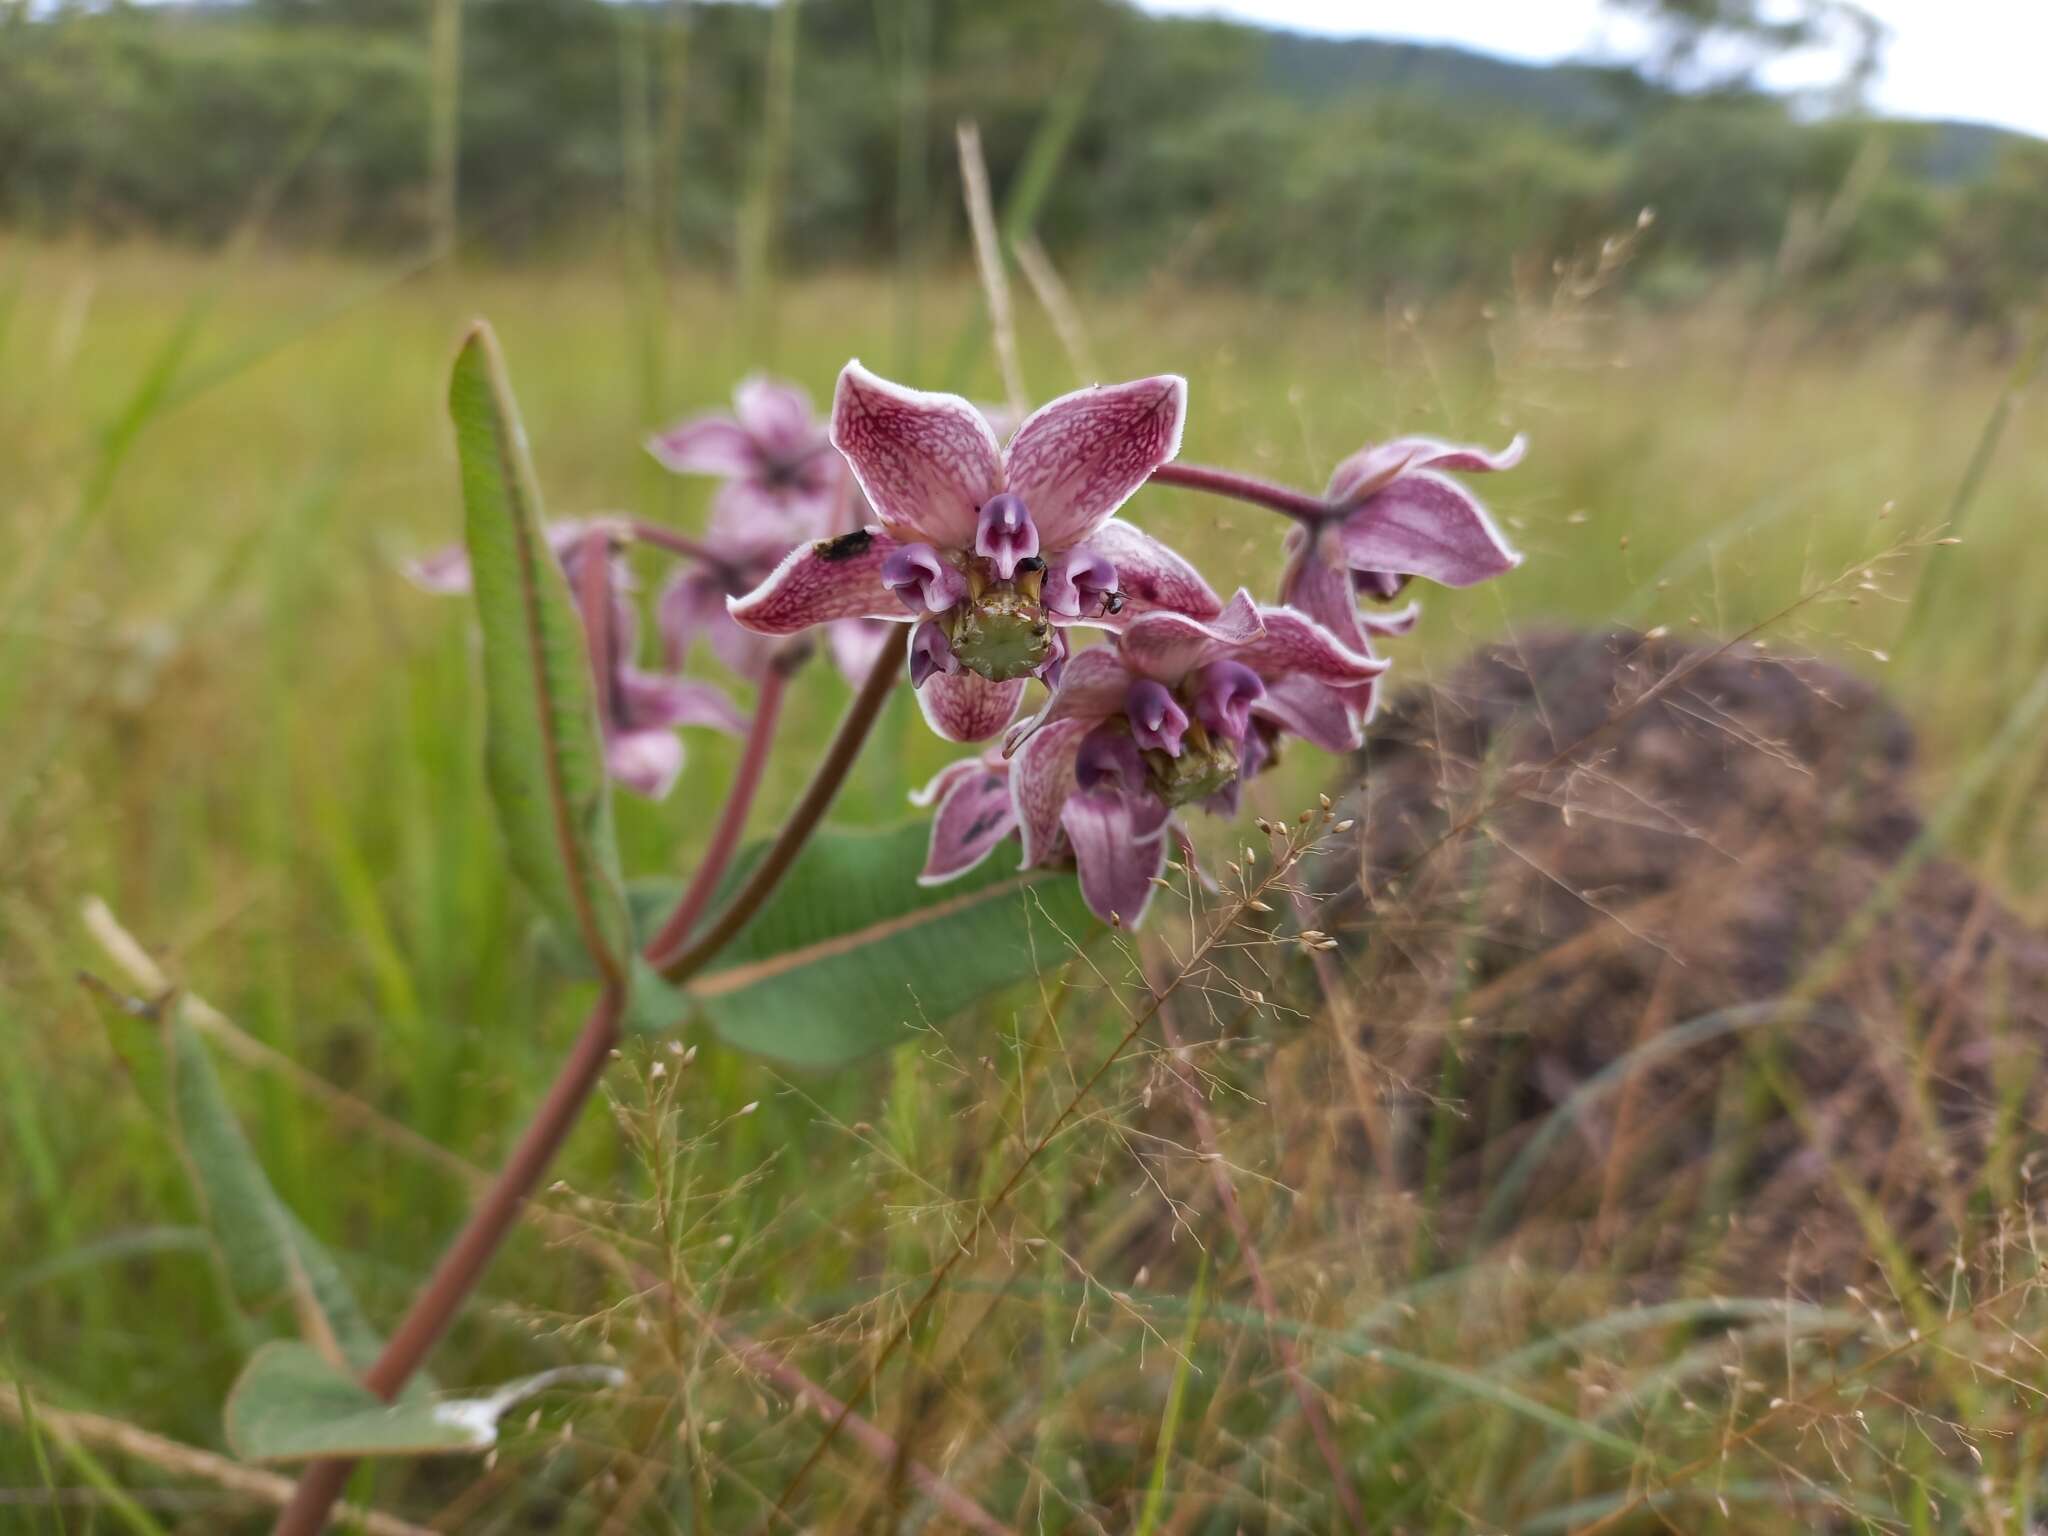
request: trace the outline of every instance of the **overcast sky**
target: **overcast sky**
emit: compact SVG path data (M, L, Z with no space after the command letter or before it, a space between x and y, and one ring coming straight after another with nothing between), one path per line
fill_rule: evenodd
M1892 31L1883 73L1874 90L1879 109L1901 116L1955 118L1995 123L2048 137L2048 0L1860 0ZM1148 10L1186 14L1222 13L1266 24L1347 36L1378 36L1453 43L1519 59L1546 60L1631 49L1631 28L1597 0L1138 0ZM1773 81L1786 85L1812 84L1818 61L1793 61L1780 67Z

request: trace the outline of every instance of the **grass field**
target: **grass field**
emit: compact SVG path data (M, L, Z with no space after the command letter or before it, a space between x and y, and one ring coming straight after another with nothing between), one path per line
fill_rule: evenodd
M711 281L681 278L659 304L598 268L417 274L309 257L0 245L0 1252L0 1350L37 1399L217 1450L220 1402L243 1357L174 1147L123 1065L139 1032L77 981L81 969L124 982L79 919L92 896L250 1037L458 1156L489 1165L535 1100L577 1019L582 993L537 960L482 789L468 613L406 587L396 561L455 536L454 468L441 397L461 324L483 313L502 334L553 512L624 508L694 526L704 492L658 472L637 446L646 428L719 402L760 361L825 395L847 356L928 386L997 393L971 286L950 278L910 297L886 277L813 277L776 296L773 338L740 335L742 306ZM1843 335L1730 307L1657 318L1633 311L1625 278L1580 303L1537 292L1489 317L1262 304L1167 288L1081 298L1102 376L1177 369L1192 383L1186 455L1314 488L1359 441L1416 430L1495 443L1527 430L1529 462L1483 488L1530 558L1513 576L1467 594L1429 592L1420 633L1392 644L1399 676L1426 677L1481 640L1559 620L1730 636L1769 618L1772 647L1825 654L1886 683L1923 735L1916 785L1930 803L1962 783L2048 661L2048 546L2039 535L2048 450L2038 396L2020 395L1950 547L1934 547L2013 361L1936 327ZM660 1047L636 1048L574 1142L553 1207L669 1276L689 1305L636 1294L584 1247L523 1233L434 1365L443 1384L485 1384L566 1360L616 1359L633 1385L599 1400L562 1396L512 1428L491 1470L448 1461L359 1473L353 1497L462 1530L752 1530L816 1440L817 1419L739 1363L702 1322L715 1314L840 1393L912 1300L962 1217L1115 1036L1130 963L1113 948L1066 978L849 1071L796 1075L709 1043L685 1071ZM1766 1397L1727 1386L1715 1343L1623 1310L1624 1276L1529 1276L1502 1254L1416 1274L1360 1238L1382 1222L1368 1199L1266 1179L1273 1120L1251 1051L1225 1055L1215 1112L1278 1294L1379 1530L1574 1530L1648 1475L1724 1451L1702 1494L1626 1516L1621 1529L1806 1530L1824 1504L1841 1529L2024 1531L2039 1448L1979 1356L1926 1362L1930 1430L1875 1393L1867 1445L1718 1443ZM1055 1143L885 1379L872 1416L1004 1522L1031 1529L1333 1529L1334 1499L1196 1151L1146 1138L1159 1061L1143 1053L1111 1074L1076 1130ZM244 1123L287 1202L337 1252L375 1319L393 1320L466 1205L459 1177L344 1118L285 1074L238 1060L223 1066ZM0 1530L262 1530L262 1506L177 1466L0 1424ZM2032 921L2048 913L2048 825L2034 808L2048 738L2009 744L1960 822L1955 851ZM1278 529L1254 511L1151 490L1133 516L1262 596L1278 573ZM631 869L684 869L732 763L732 743L694 732L684 784L665 805L621 802ZM811 1529L938 1518L888 1460L838 1445L792 1503ZM885 822L948 751L898 706L839 815ZM1291 817L1340 767L1300 752L1247 809ZM822 667L800 683L790 733L820 742L845 688ZM1022 336L1028 383L1046 396L1078 380L1035 315ZM1792 1321L1764 1284L1748 1347L1790 1358ZM802 750L777 764L756 814L765 829L806 776ZM1135 1237L1179 1220L1175 1263L1134 1271ZM1635 1407L1603 1417L1581 1390L1597 1374ZM1998 1369L2039 1376L2039 1325ZM1981 1473L1942 1436L1978 1425Z

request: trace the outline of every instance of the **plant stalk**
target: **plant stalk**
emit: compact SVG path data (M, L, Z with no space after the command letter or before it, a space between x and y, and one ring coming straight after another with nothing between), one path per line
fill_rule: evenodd
M421 1365L455 1318L577 1121L602 1076L619 1038L624 994L608 986L588 1016L574 1046L512 1154L475 1205L469 1219L400 1324L361 1379L367 1389L389 1402ZM274 1528L274 1536L318 1536L354 1467L351 1460L324 1460L309 1465Z
M679 983L700 969L739 932L773 893L842 787L894 685L906 655L910 625L895 624L813 776L774 842L749 874L744 885L701 936L672 957L648 956L669 983Z
M1151 473L1150 483L1180 487L1247 502L1311 524L1334 514L1338 509L1324 499L1236 472L1204 466L1174 462L1162 466Z
M653 961L680 949L710 904L740 842L753 801L763 778L787 688L788 671L780 658L761 680L749 733L717 827L679 903L645 948Z
M407 1314L363 1377L363 1386L390 1401L430 1353L470 1295L533 1190L563 1145L603 1074L618 1042L625 995L616 987L606 987L530 1125ZM666 978L678 983L708 963L769 897L835 798L893 687L907 648L908 625L898 625L883 648L811 781L774 843L735 898L702 937L661 968ZM349 1460L323 1460L308 1465L272 1536L319 1536L355 1464ZM843 1404L835 1424L851 1410Z

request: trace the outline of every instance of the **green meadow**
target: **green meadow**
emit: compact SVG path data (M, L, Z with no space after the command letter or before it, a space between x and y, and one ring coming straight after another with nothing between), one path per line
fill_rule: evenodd
M710 487L665 475L639 447L650 428L719 404L757 366L799 379L821 403L848 357L927 387L1001 394L972 275L806 274L765 295L606 261L450 270L292 253L20 242L0 246L0 1293L0 1491L0 1530L260 1532L271 1506L186 1453L222 1455L221 1403L247 1351L152 1083L152 1028L110 996L140 990L85 913L94 900L224 1022L209 1038L238 1117L283 1199L335 1256L375 1322L394 1321L467 1206L461 1162L491 1167L543 1091L589 992L552 965L508 868L483 784L471 614L405 584L398 563L459 533L446 378L464 324L488 316L502 338L552 515L614 510L699 528ZM2036 1494L2042 1319L2024 1312L1913 1344L1905 1300L1680 1294L1639 1307L1626 1273L1532 1270L1508 1239L1439 1263L1377 1238L1415 1213L1334 1164L1306 1183L1273 1176L1276 1115L1259 1045L1317 1025L1202 993L1180 1022L1236 1032L1210 1067L1210 1108L1280 1307L1274 1322L1210 1193L1209 1156L1162 1130L1153 1099L1172 1085L1155 1033L1102 1079L922 1315L862 1411L946 1483L1016 1530L1281 1531L1338 1529L1337 1499L1274 1344L1293 1341L1377 1530L1825 1530L2023 1532ZM2048 827L2037 811L2048 724L2021 709L2048 670L2048 435L2024 355L1939 320L1850 329L1729 296L1661 310L1633 295L1628 267L1472 307L1265 299L1169 283L1076 293L1085 358L1019 293L1022 370L1032 395L1168 369L1191 381L1185 456L1313 489L1362 441L1416 431L1496 445L1526 431L1528 462L1479 488L1529 558L1512 576L1463 594L1428 590L1419 631L1388 643L1394 687L1439 676L1479 642L1610 623L1826 657L1881 684L1919 731L1916 796L1950 808L1943 846L2036 927L2048 913ZM511 1419L492 1458L380 1463L349 1494L415 1529L503 1532L957 1528L904 1463L842 1437L806 1471L822 1420L733 1342L740 1335L844 1396L989 1193L1122 1032L1142 970L1185 953L1190 927L1167 911L1139 943L1117 934L965 1018L918 1021L894 1051L822 1074L781 1067L696 1034L630 1045L543 1198L555 1223L518 1234L431 1365L438 1384L481 1387L560 1363L606 1361L628 1373L617 1391L551 1394ZM1280 569L1279 521L1248 508L1152 488L1128 512L1228 584L1269 596ZM738 754L731 739L692 730L683 783L666 803L618 802L628 871L687 874ZM903 796L953 755L898 698L834 819L883 826L915 816ZM754 820L764 834L799 790L848 693L829 666L803 673ZM1244 813L1289 820L1350 771L1305 750L1257 785ZM1780 1434L1767 1404L1854 1368L1868 1393ZM1873 1334L1833 1334L1835 1307L1886 1317ZM1233 859L1246 829L1208 825L1204 850ZM1986 1189L1983 1231L2030 1219ZM1791 1373L1794 1332L1829 1341Z

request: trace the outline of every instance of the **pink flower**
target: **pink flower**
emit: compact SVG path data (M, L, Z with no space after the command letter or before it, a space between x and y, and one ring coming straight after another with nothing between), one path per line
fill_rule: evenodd
M1289 564L1282 582L1282 601L1309 613L1353 649L1368 650L1369 633L1402 633L1414 623L1414 609L1379 618L1359 612L1359 596L1389 601L1415 576L1453 587L1467 587L1516 567L1521 562L1477 499L1443 472L1505 471L1520 462L1526 444L1519 436L1498 454L1421 437L1403 438L1363 449L1337 466L1325 497L1340 510L1314 528L1299 527L1289 536Z
M1227 814L1235 810L1241 781L1269 765L1282 737L1292 733L1334 752L1358 746L1361 731L1349 697L1384 671L1387 663L1348 649L1308 617L1290 608L1260 607L1241 589L1229 606L1208 619L1158 609L1139 616L1106 643L1076 653L1043 711L1010 731L1007 776L989 756L944 770L924 794L938 805L925 881L943 880L972 867L1014 828L1022 841L1025 866L1075 864L1085 900L1101 918L1131 926L1141 921L1181 808L1196 803ZM997 780L1007 777L1008 813L998 805Z
M1113 628L1159 608L1214 615L1221 604L1189 563L1113 514L1178 447L1185 410L1185 380L1170 375L1078 391L1047 404L1024 420L1005 450L981 412L958 396L918 392L884 381L852 361L842 372L835 396L830 436L853 470L877 522L797 549L759 587L729 605L737 622L760 633L783 635L836 619L858 617L915 623L910 670L927 718L943 737L964 741L986 740L1014 718L1029 677L1055 680L1068 652L1062 630L1077 623Z
M715 413L691 418L647 439L647 449L666 467L675 472L717 476L724 479L713 521L779 552L800 541L820 537L829 530L844 471L812 409L808 396L794 384L758 375L744 379L735 392L733 415Z
M603 555L601 622L584 612L586 640L590 644L607 769L615 783L651 799L663 799L672 789L684 765L684 746L675 729L682 726L705 726L734 733L744 731L744 722L728 697L715 686L669 673L649 672L637 666L637 615L630 599L630 579L619 553L626 526L622 519L599 517L550 523L545 534L581 604L584 565L595 553ZM405 565L406 575L424 590L438 594L460 594L471 590L470 566L465 549L457 545Z

